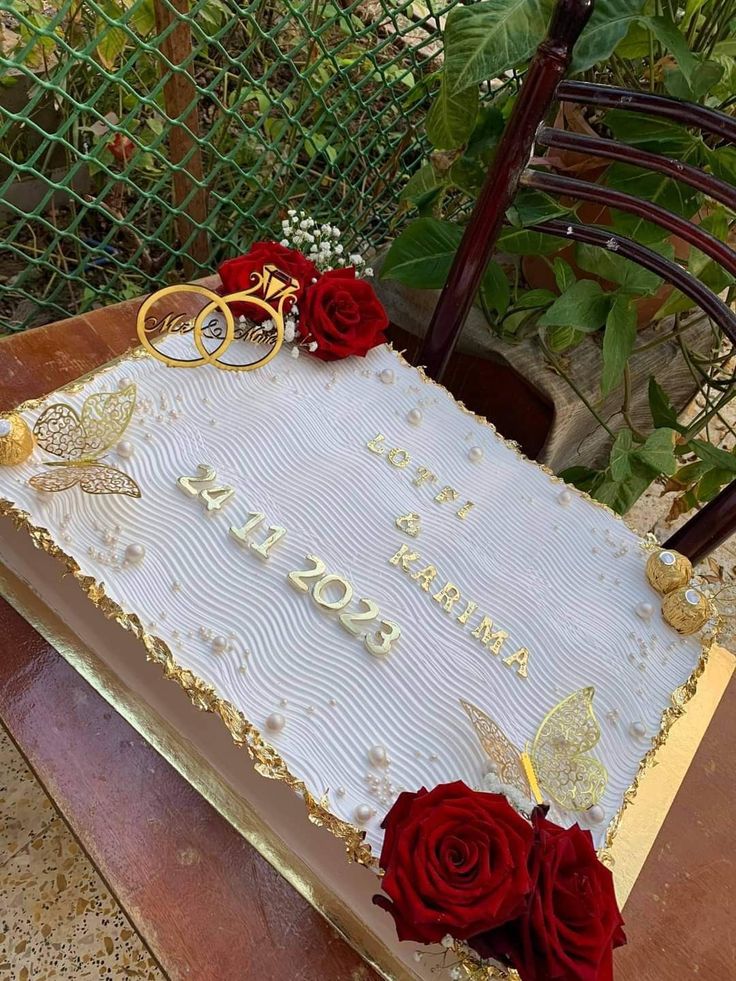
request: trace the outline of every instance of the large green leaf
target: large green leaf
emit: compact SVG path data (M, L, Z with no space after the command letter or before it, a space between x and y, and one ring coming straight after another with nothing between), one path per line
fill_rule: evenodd
M714 175L727 182L736 185L736 147L730 146L722 146L715 149L707 149L706 154L707 165Z
M463 228L456 224L428 217L418 219L406 227L391 245L380 273L382 279L395 280L410 287L420 289L439 289L444 285L463 233ZM510 288L505 274L499 265L492 260L485 271L481 286L483 300L488 309L497 311L501 316L507 309L510 296Z
M585 336L585 332L568 325L556 325L546 329L546 343L548 348L554 353L561 353L570 350L582 341Z
M638 447L634 453L637 460L650 469L655 476L661 474L671 475L675 473L677 468L677 463L674 452L676 434L671 428L658 428L651 433L643 445Z
M633 437L630 429L623 429L618 432L614 440L610 453L609 467L613 480L620 482L629 477L631 473L631 455L633 447Z
M621 481L606 479L596 485L592 493L594 497L620 514L626 514L650 485L654 477L649 469L634 461L629 476Z
M605 322L611 303L611 297L603 292L599 284L592 280L581 280L576 282L559 297L555 301L541 317L539 323L543 326L568 326L590 333L599 329Z
M689 444L696 454L698 458L708 463L713 467L728 471L732 474L736 474L736 456L729 452L702 440L694 439Z
M453 223L432 218L421 218L408 225L392 243L381 270L381 278L397 280L405 285L421 289L437 289L443 286L462 235L462 227Z
M683 75L689 84L697 64L685 37L669 17L663 16L641 17L642 24L654 35L664 49L668 51L674 56Z
M508 278L502 267L492 260L488 265L479 289L480 294L484 308L491 311L496 311L501 318L506 313L510 300L510 286Z
M606 172L605 179L607 184L616 189L657 204L662 207L683 217L689 218L697 211L701 197L691 188L664 175L649 172L640 168L622 164L614 164ZM666 250L655 244L668 238L668 232L659 225L633 214L620 211L613 211L613 227L618 233L654 248L664 254Z
M677 412L666 392L658 382L654 376L650 376L648 390L649 407L655 427L671 428L683 433L685 428L678 423Z
M498 241L498 250L510 254L527 256L532 255L548 255L559 251L567 244L565 240L559 237L523 228L506 228L500 233Z
M644 6L645 0L596 0L593 13L589 23L575 47L571 69L572 74L587 70L597 63L607 59L627 33Z
M457 6L448 14L444 40L446 81L451 93L456 94L484 80L495 78L512 67L529 58L545 35L553 5L552 0L484 0L470 6Z
M610 109L605 116L605 122L615 136L623 142L656 152L679 157L693 148L697 139L685 128L665 120L620 109Z
M115 66L126 45L128 35L119 27L113 27L100 16L97 20L97 30L99 34L99 39L96 45L96 52L99 59L104 68L112 70ZM113 0L107 0L101 6L112 21L117 23L122 16L121 11Z
M716 294L719 294L734 282L734 277L717 262L699 250L691 247L687 267L689 272ZM717 205L701 220L701 227L723 242L727 242L730 235L730 214L723 206ZM656 320L691 309L696 305L693 300L678 290L673 290L655 314Z
M578 242L576 248L577 263L581 268L602 278L619 284L625 292L640 294L650 294L656 292L662 281L660 277L610 249Z
M636 313L629 299L624 296L617 296L613 303L607 317L602 349L603 365L601 380L602 395L607 395L619 384L623 376L624 370L635 343L637 330Z
M504 129L505 121L503 113L495 106L481 106L478 111L475 126L468 140L465 152L466 157L480 158L485 164L489 162L491 153Z
M452 92L445 76L443 76L439 89L433 101L426 120L426 130L430 143L437 149L449 150L458 148L464 145L473 131L477 117L479 96L477 84L460 91Z
M563 258L557 257L553 261L553 270L557 287L559 292L563 292L576 281L576 276L571 266Z
M402 190L400 196L400 200L415 202L436 191L447 184L447 179L438 175L432 163L426 163L415 173L411 177Z
M643 445L635 445L631 431L627 429L619 431L612 446L606 478L596 486L593 492L596 498L620 513L626 513L656 477L663 473L670 475L677 469L674 451L675 432L668 428L661 428L653 431Z
M517 193L512 206L506 214L512 225L522 227L543 222L547 220L569 214L570 208L543 192L528 188L523 188Z

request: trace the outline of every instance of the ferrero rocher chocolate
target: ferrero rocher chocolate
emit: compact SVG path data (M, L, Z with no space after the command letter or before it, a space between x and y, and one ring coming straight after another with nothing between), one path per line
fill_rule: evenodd
M31 430L20 416L14 413L0 415L0 465L11 466L24 462L32 453L34 446L34 438Z
M674 551L665 549L654 552L647 561L646 572L649 583L661 594L667 594L678 588L687 586L693 574L692 565L689 559Z
M688 635L695 633L703 627L713 614L713 609L710 599L697 589L690 587L683 587L668 593L664 598L662 605L662 614L666 622L681 634Z

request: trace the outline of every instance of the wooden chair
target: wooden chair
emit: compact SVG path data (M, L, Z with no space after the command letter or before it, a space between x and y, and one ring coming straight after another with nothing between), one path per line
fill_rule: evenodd
M672 98L586 82L564 81L574 46L592 12L593 0L558 0L547 35L532 60L439 299L418 359L435 379L441 378L460 334L509 208L520 185L580 201L588 201L634 214L658 224L707 255L736 277L736 253L707 231L653 203L604 186L564 176L536 171L526 166L535 145L575 151L646 168L684 182L736 211L736 188L695 167L609 139L561 131L540 125L555 101L624 109L695 127L726 142L736 142L736 120L723 113ZM532 230L613 250L663 278L697 303L736 344L736 314L726 303L682 267L632 240L607 230L568 220L556 219L529 226ZM672 535L665 544L697 561L736 531L736 480Z

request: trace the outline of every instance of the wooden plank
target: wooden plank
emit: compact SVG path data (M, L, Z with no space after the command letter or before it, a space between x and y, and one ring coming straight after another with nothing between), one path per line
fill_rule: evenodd
M169 157L173 170L172 205L181 211L176 219L177 235L182 249L196 230L187 251L189 258L185 259L184 272L186 276L201 275L201 269L209 263L210 250L207 232L202 228L196 231L197 225L204 225L208 212L208 194L204 185L204 173L201 149L197 141L200 135L197 107L198 92L189 69L192 57L192 38L190 24L186 18L190 9L189 0L153 0L157 32L160 36L168 31L161 44L161 52L170 64L177 67L184 66L181 71L172 71L162 63L162 72L167 76L164 85L164 98L166 114L173 122L169 124L168 135Z

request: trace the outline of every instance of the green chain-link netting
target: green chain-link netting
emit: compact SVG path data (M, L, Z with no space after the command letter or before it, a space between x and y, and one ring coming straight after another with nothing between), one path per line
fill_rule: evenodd
M212 272L220 259L244 249L257 237L276 235L286 210L295 207L347 229L346 246L380 246L395 219L400 176L411 169L420 151L426 80L437 67L442 16L458 1L366 0L254 0L249 4L217 0L77 0L57 5L39 0L0 0L0 332L46 322L151 290L185 275L189 279Z

